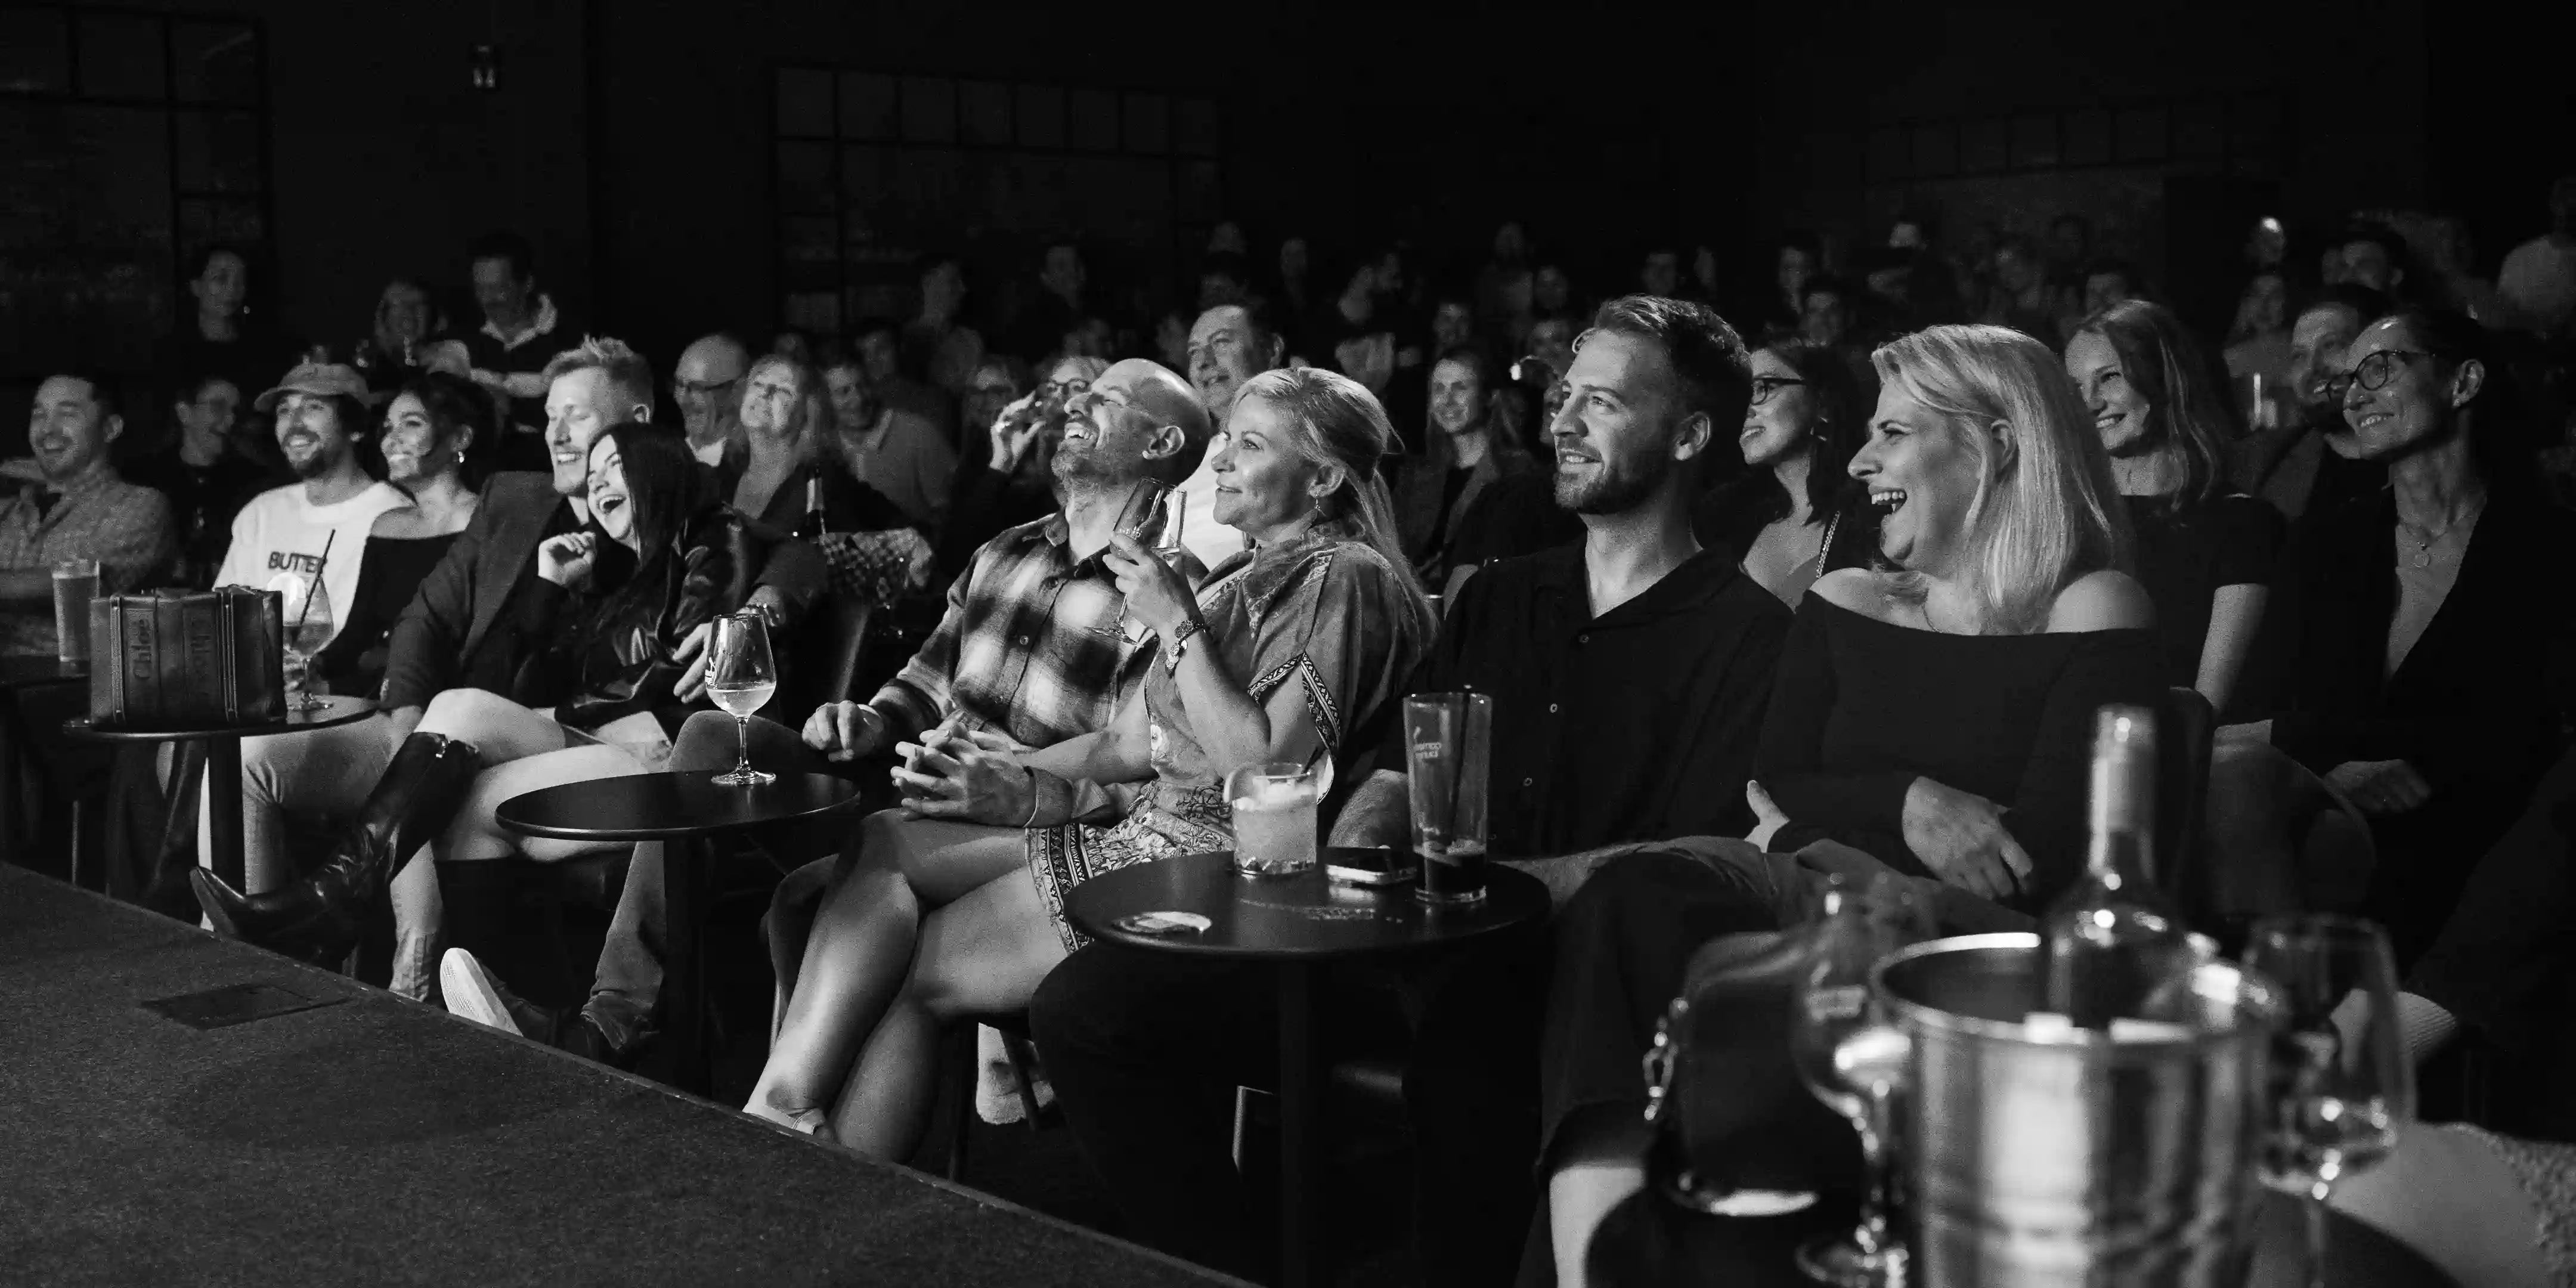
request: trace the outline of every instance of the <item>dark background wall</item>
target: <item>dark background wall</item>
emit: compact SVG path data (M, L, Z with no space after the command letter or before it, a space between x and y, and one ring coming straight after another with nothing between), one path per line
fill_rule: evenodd
M361 332L386 276L423 271L462 286L461 243L479 229L509 225L536 240L548 287L581 317L627 333L662 358L694 331L774 325L778 298L769 156L773 68L784 62L1212 95L1221 102L1226 211L1249 225L1258 250L1291 230L1352 249L1392 234L1480 248L1503 216L1570 250L1588 289L1624 286L1644 240L1666 236L1714 245L1749 272L1764 233L1793 224L1874 239L1897 208L1928 204L2035 228L2060 207L2104 212L2136 255L2162 264L2172 179L2250 181L2292 217L2322 221L2356 204L2419 204L2469 215L2489 262L2538 227L2547 177L2569 161L2569 81L2551 43L2507 41L2450 5L2378 0L2339 6L1890 6L1843 0L1669 13L1595 9L1537 14L1337 13L1261 3L1105 20L1090 10L783 2L756 7L663 0L527 0L511 5L351 5L323 0L145 0L143 9L247 16L267 43L275 298L291 331L342 347ZM1997 176L1889 177L1870 149L1916 128L2126 102L2272 103L2277 137L2261 167L2164 163ZM500 50L498 89L471 87L467 52L481 42Z

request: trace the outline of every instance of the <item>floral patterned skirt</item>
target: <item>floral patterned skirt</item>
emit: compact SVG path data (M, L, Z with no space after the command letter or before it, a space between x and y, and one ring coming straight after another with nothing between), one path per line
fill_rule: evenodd
M1094 876L1145 861L1186 854L1230 849L1233 842L1219 788L1168 793L1160 782L1147 792L1126 818L1109 827L1077 823L1025 830L1027 863L1050 918L1068 954L1080 950L1090 939L1072 926L1065 913L1065 900L1074 886ZM1166 808L1162 802L1167 793L1179 808Z

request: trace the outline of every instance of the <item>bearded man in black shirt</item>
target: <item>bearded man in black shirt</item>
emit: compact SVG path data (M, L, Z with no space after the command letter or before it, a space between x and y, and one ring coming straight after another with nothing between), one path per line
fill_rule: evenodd
M1633 295L1604 305L1576 347L1563 405L1552 422L1555 500L1583 521L1583 544L1498 562L1466 581L1409 692L1473 690L1494 699L1489 852L1499 858L1540 856L1703 834L1741 835L1750 824L1744 788L1789 612L1740 570L1735 552L1700 548L1689 520L1697 458L1741 426L1750 393L1749 355L1733 329L1701 304ZM1100 943L1074 954L1039 989L1030 1016L1070 1125L1144 1241L1209 1265L1254 1272L1223 1116L1232 1085L1265 1086L1276 1022L1269 977L1260 970ZM1548 968L1543 944L1533 938L1453 956L1398 982L1416 1016L1403 1080L1415 1139L1418 1260L1428 1283L1510 1282L1536 1205L1537 1045ZM1334 844L1406 845L1406 786L1401 768L1382 768L1360 785L1332 828ZM1398 729L1379 765L1405 763Z

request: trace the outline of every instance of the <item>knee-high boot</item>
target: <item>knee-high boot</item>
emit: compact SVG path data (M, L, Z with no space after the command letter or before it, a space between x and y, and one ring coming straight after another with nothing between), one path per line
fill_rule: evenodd
M406 739L329 858L318 870L273 892L245 897L202 868L191 872L192 887L214 927L222 933L320 964L344 957L358 939L366 909L385 893L392 871L451 822L481 765L473 746L438 734L415 733Z

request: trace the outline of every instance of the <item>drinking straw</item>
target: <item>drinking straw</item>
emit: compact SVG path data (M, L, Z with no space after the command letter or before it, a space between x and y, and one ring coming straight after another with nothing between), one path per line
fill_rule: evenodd
M325 545L317 560L306 595L299 609L298 617L290 630L290 635L300 630L309 613L315 589L319 587L332 545L336 538L336 529L327 532Z

